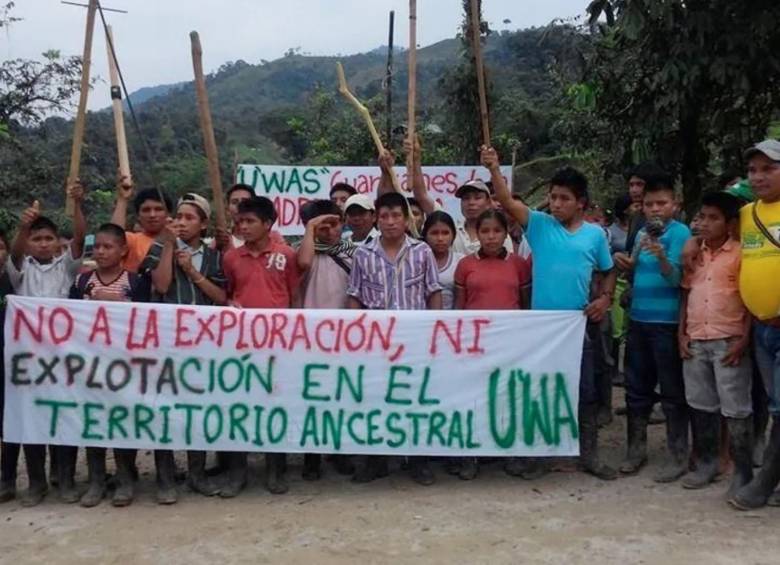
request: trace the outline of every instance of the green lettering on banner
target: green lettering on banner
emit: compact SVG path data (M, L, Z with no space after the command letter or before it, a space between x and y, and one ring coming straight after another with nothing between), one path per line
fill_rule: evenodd
M129 410L124 405L115 405L109 410L108 421L108 439L111 440L121 436L124 440L128 438L128 433L124 425L124 421L129 417Z
M70 408L74 409L78 407L78 403L52 400L37 399L33 402L37 406L47 406L51 408L50 429L49 434L51 438L56 437L57 433L60 408Z
M331 397L326 395L315 395L311 390L322 387L320 381L312 380L312 372L318 370L328 370L331 365L314 363L312 364L307 364L304 368L304 379L302 397L308 401L314 401L327 402L331 400Z
M477 449L481 448L481 443L474 441L474 436L475 428L474 421L475 415L473 410L469 410L467 413L467 425L466 448L469 449Z
M162 416L163 422L162 433L158 441L162 444L168 444L172 442L170 435L170 406L161 406L159 410Z
M436 405L440 404L440 400L433 398L427 398L426 393L428 388L430 377L431 372L430 367L426 367L424 371L423 382L421 386L418 401L420 405Z
M548 375L543 375L539 380L539 393L541 400L532 398L532 376L518 369L515 374L522 384L523 394L523 429L524 443L529 446L534 446L537 427L545 442L548 446L554 438L551 432L548 387Z
M105 437L97 433L92 433L91 428L96 425L97 425L101 422L94 418L92 414L93 410L105 410L105 406L103 404L95 403L85 403L83 406L83 424L82 439L87 440L103 440Z
M216 405L211 405L205 409L203 423L203 429L204 437L209 444L214 443L222 434L224 419L220 406Z
M578 424L568 394L565 377L560 373L556 373L555 377L554 418L555 427L554 432L554 441L557 446L560 441L560 428L567 425L569 426L569 431L573 439L579 438L578 429ZM566 413L561 413L562 408Z
M336 401L342 401L342 394L343 386L346 385L350 392L353 400L357 403L361 403L363 399L363 387L364 365L360 365L358 369L356 381L353 380L345 367L339 367L337 374L337 386L335 396Z
M412 445L416 447L420 445L420 420L428 418L428 414L424 413L418 413L408 412L406 415L408 419L412 421Z
M406 432L403 427L400 426L396 427L396 423L400 424L402 420L401 414L394 412L388 414L386 421L386 430L398 438L393 440L389 439L387 441L387 445L392 448L397 448L403 445L406 441Z
M399 399L393 397L393 391L396 389L403 389L407 390L411 389L411 385L408 383L399 383L395 381L396 373L402 372L409 376L413 371L412 367L404 366L391 366L388 382L388 386L385 401L387 404L407 405L411 405L412 401L409 399Z
M440 446L446 446L446 440L441 430L447 424L447 416L442 412L438 411L434 411L430 416L429 420L428 435L426 439L426 444L430 447L433 443L433 437L437 438Z
M324 410L323 415L323 445L327 445L332 444L335 450L339 451L341 447L342 432L344 427L344 423L345 413L343 409L338 409L338 418L336 419L330 410Z
M134 407L135 435L137 440L141 440L141 431L145 432L148 437L153 443L157 440L149 425L154 420L154 411L148 407L142 404L136 404Z
M249 442L249 436L244 426L244 422L249 418L249 408L244 404L232 404L229 410L230 422L230 431L229 435L230 439L235 441L240 432L243 442Z
M317 412L315 406L310 406L307 410L305 415L302 434L301 433L300 446L305 447L307 443L307 439L311 438L312 443L316 446L320 446L317 430Z
M268 419L268 426L267 433L269 441L273 444L278 444L285 437L287 429L288 418L286 410L280 407L275 407L270 412ZM276 433L274 433L274 424L278 419L278 423L276 426Z
M451 422L449 427L447 440L446 444L448 448L453 448L453 443L457 441L457 447L462 450L464 446L462 414L458 411L454 411Z
M185 414L185 431L184 429L185 442L187 446L192 445L193 413L197 410L202 410L202 406L194 404L176 403L173 409L179 410L183 410Z
M264 406L253 406L254 420L255 425L254 428L254 436L252 442L255 445L262 447L264 444L261 433L262 415L264 411Z
M374 420L382 415L382 411L378 409L375 409L368 412L367 417L367 443L369 446L382 444L384 440L381 436L377 437L375 434L379 431L380 427Z
M178 374L179 380L184 388L189 392L195 394L202 394L206 391L202 388L198 388L190 384L189 380L185 376L185 372L191 365L195 367L196 370L200 372L202 368L201 361L197 358L191 357L184 360L179 366L179 370Z
M321 186L318 176L318 170L314 168L309 168L302 175L304 180L307 184L305 190L307 194L316 194L320 190ZM307 186L312 183L315 186Z
M490 375L489 382L489 408L490 426L491 434L496 445L504 449L509 449L514 445L516 437L516 394L514 378L515 374L512 370L507 380L507 398L508 404L504 421L508 418L508 423L503 435L499 429L499 417L498 396L499 382L501 378L501 370L497 369Z
M255 376L257 380L268 394L271 394L273 389L273 373L275 361L275 356L271 356L268 358L265 375L258 369L254 363L248 363L247 368L246 391L248 394L251 389L251 384L252 376Z
M230 358L221 363L218 370L218 382L222 391L229 394L235 392L242 384L244 377L244 368L241 360L234 358ZM226 383L226 374L231 366L236 368L236 379L234 384L230 386Z
M365 445L366 441L358 437L354 430L353 426L355 419L364 419L365 415L361 412L353 412L349 417L347 421L347 431L354 443L361 445Z

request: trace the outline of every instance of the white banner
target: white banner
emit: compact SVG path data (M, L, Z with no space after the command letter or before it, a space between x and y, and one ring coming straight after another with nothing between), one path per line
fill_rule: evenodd
M136 448L460 456L565 456L578 454L577 416L579 373L586 318L579 312L505 311L461 311L245 310L211 307L51 300L10 296L6 320L5 441L21 443Z
M275 228L283 235L302 235L304 231L299 215L300 207L308 201L316 199L328 199L331 186L343 182L354 186L359 193L375 194L381 177L380 169L376 166L357 167L327 166L288 166L243 164L238 167L237 182L252 186L256 194L273 199L279 217ZM422 169L429 194L442 205L443 209L452 215L456 220L462 217L459 200L454 196L456 190L467 181L476 179L489 180L489 173L482 166L429 166ZM396 172L402 189L411 193L408 186L405 167L395 167ZM502 167L502 173L507 181L511 184L511 166Z

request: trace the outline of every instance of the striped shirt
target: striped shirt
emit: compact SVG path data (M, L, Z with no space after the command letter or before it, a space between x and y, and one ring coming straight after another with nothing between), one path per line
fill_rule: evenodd
M131 287L128 270L123 270L119 276L112 281L106 282L102 281L96 270L91 274L87 283L84 294L83 299L90 300L99 292L105 293L113 296L122 301L131 301Z
M433 293L441 291L437 264L432 251L426 244L406 236L405 240L394 261L389 258L381 244L381 237L359 248L354 255L353 266L347 289L347 294L357 299L368 309L407 310L423 310L427 308L427 300Z
M638 232L632 255L637 259L634 274L630 318L638 322L675 324L679 321L680 289L682 270L682 251L685 243L690 237L690 230L682 223L672 220L666 227L659 240L663 247L668 261L672 266L672 273L666 277L661 273L660 264L657 258L647 250L641 248L642 241L647 235L644 227Z

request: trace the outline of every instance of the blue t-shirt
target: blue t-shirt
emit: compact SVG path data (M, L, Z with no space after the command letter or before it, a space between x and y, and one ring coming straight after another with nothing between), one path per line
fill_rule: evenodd
M594 271L608 271L614 267L605 233L601 227L586 222L574 232L570 232L555 218L543 212L531 211L525 234L533 251L532 275L532 309L541 310L583 310L590 301L591 282Z
M685 242L692 236L689 227L673 219L666 227L659 240L664 248L667 259L674 269L669 276L662 276L658 259L648 251L640 248L642 240L647 235L644 228L638 232L633 252L636 262L634 273L631 310L630 315L631 319L639 322L675 324L679 322L680 286L682 267L682 253Z

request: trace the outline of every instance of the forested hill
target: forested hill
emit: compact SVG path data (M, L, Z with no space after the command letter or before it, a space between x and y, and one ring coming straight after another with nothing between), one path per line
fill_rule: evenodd
M225 183L230 183L234 162L281 163L365 164L374 156L370 139L355 113L336 93L336 61L342 61L352 90L371 107L379 129L384 132L384 89L386 54L382 49L367 53L336 57L311 56L291 51L280 59L252 64L241 61L226 63L206 78ZM484 51L490 79L495 135L507 145L517 135L528 157L556 149L550 139L550 106L558 92L551 68L569 40L565 32L537 29L491 35ZM174 194L189 190L208 189L193 82L144 88L132 94L145 145L126 111L126 118L133 173L138 185L158 185ZM470 106L471 78L465 75L464 45L458 37L418 49L418 112L426 146L426 161L444 164L475 159L476 155L469 140L463 150L464 121L473 124L474 112L458 116L458 108ZM16 211L37 197L48 210L62 208L62 187L67 169L73 124L63 118L50 118L34 130L11 126L12 141L0 146L0 195L7 210ZM110 206L116 167L115 141L111 113L105 110L89 113L81 173L90 190L89 204L94 222L104 217L103 210ZM407 53L395 53L393 126L406 122ZM92 95L93 99L108 94L106 86L99 83Z

